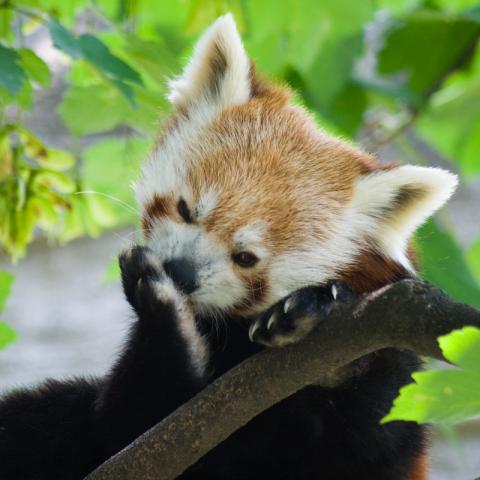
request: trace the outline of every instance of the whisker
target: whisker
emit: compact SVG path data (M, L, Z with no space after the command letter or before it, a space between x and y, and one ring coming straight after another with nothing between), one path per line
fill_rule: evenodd
M101 192L90 190L86 190L88 191L81 191L73 193L76 195L85 194L93 194L102 196L116 202L121 205L128 210L138 216L140 216L140 212L125 202L111 195Z
M115 231L113 232L115 236L123 242L126 243L130 242L130 238L135 235L139 235L138 236L141 240L142 234L142 230L136 229L132 231L124 234L121 234Z

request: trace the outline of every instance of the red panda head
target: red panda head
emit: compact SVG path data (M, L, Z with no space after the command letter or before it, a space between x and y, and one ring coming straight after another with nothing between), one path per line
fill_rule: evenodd
M370 155L321 131L302 107L290 104L288 89L274 86L258 78L248 58L231 15L217 20L202 37L181 77L171 82L169 95L174 111L144 168L136 189L145 235L150 245L164 261L190 271L185 274L191 281L187 292L198 313L230 312L248 314L265 308L300 287L322 283L334 278L342 279L359 292L372 290L413 271L408 250L409 240L415 229L450 197L456 185L456 177L444 170L410 165L383 167Z

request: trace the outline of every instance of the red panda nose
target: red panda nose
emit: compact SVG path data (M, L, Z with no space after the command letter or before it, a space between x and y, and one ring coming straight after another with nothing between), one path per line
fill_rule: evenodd
M183 258L176 258L171 260L165 261L163 265L166 273L173 281L180 290L187 294L190 294L198 288L196 270L193 263Z

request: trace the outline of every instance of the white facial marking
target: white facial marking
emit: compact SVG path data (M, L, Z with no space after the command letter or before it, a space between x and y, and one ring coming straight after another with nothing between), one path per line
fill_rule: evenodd
M215 209L217 205L218 199L218 195L216 189L212 187L210 187L202 194L198 203L194 209L194 215L197 219L201 220L207 218Z
M244 285L233 270L229 251L212 235L206 232L198 225L179 223L167 218L157 219L150 240L149 245L163 262L176 258L184 258L191 262L195 267L197 273L199 288L192 293L189 297L195 307L197 313L209 313L223 311L242 301L246 293Z
M258 258L263 259L269 256L268 249L264 243L267 230L266 229L266 225L262 220L257 220L237 230L233 238L234 243L237 251L246 250L250 251L255 254Z
M192 111L187 120L183 120L169 132L164 140L149 157L143 166L141 176L134 187L138 204L145 205L155 194L162 195L176 190L180 192L185 182L186 172L196 158L209 149L207 145L202 144L201 139L218 112L216 108L206 102L200 104Z

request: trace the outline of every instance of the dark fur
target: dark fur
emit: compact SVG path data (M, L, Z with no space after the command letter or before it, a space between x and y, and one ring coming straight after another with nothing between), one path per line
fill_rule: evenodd
M144 270L143 291L136 290L139 274L124 267L124 289L139 318L132 327L127 343L118 361L106 378L92 381L81 379L64 382L49 381L36 390L12 392L0 402L0 480L80 480L99 464L167 415L214 379L262 348L248 340L248 321L230 317L226 327L216 333L208 319L197 319L197 328L208 335L211 352L210 369L201 379L194 373L185 342L177 329L175 309L151 298L148 282L158 280L155 272ZM399 387L409 381L411 372L419 367L418 359L411 353L390 349L380 351L358 361L351 378L336 388L307 387L257 417L187 471L182 477L188 479L327 479L406 480L423 448L424 429L413 423L399 422L380 425L379 420L389 409Z

